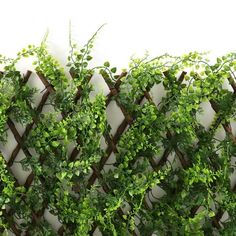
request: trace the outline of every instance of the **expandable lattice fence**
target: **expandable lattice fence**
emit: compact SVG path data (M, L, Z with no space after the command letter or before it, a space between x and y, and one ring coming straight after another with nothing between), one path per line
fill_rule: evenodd
M108 120L112 123L110 132L104 135L104 139L100 142L105 154L101 158L98 163L92 165L90 173L87 176L86 188L90 189L93 184L99 181L103 184L101 190L104 194L113 192L112 186L102 182L104 173L110 169L114 168L115 158L119 151L117 145L120 138L136 121L137 117L134 117L120 102L118 98L122 82L122 78L126 77L126 72L123 72L112 86L108 78L102 78L105 82L109 91L106 95L106 105ZM8 136L7 143L0 146L2 154L6 160L7 168L15 179L15 186L24 186L27 191L33 183L35 174L32 172L24 172L19 161L25 156L29 157L34 155L34 150L26 148L24 143L33 128L37 126L38 120L37 116L25 128L9 117L7 121L8 131ZM163 151L155 157L151 156L148 158L150 166L146 168L152 168L154 172L160 170L174 158L184 169L188 169L190 165L190 159L181 149L178 145L163 147ZM24 75L24 82L33 87L36 80L40 80L44 86L40 85L41 92L36 93L39 99L39 103L35 105L37 114L51 112L48 103L49 95L55 92L54 88L42 74L38 73L36 74L29 71ZM67 228L70 228L66 222L59 222L56 216L49 213L48 202L44 200L43 208L32 214L32 224L37 225L44 217L59 235L68 235ZM158 196L163 189L154 187L154 189L148 188L143 201L142 208L148 212L157 201L161 201L162 198ZM158 103L160 100L155 102L155 98L161 91L156 86L143 92L143 95L134 102L141 106L147 101L159 108ZM233 134L232 128L230 122L226 122L219 115L217 120L212 121L211 127L222 126L227 136L236 144L236 138ZM31 235L29 230L22 231L19 227L20 219L13 218L14 221L9 220L11 230L16 235ZM221 219L226 211L219 209L212 219L212 226L217 229L222 228ZM79 158L80 151L78 147L71 145L68 159L69 163ZM142 223L137 214L134 219L136 224L135 229L129 232L133 235L140 235L138 225ZM6 219L12 219L15 213L13 209L7 208L3 214ZM210 100L209 102L215 114L221 112L216 101ZM127 209L119 206L116 210L121 219L124 219ZM99 226L95 220L90 234L99 235ZM190 216L193 218L200 208L199 204L191 209ZM167 130L165 136L171 143L174 135L171 130ZM229 80L233 90L232 93L236 96L236 84L231 78ZM78 185L73 187L74 193L79 193L81 187L79 182ZM187 72L182 72L178 79L181 84ZM79 101L81 95L81 91L79 88L74 101ZM39 160L42 164L47 156L41 155ZM236 193L236 182L231 190ZM62 114L61 120L67 115ZM44 183L42 178L41 184L43 187ZM169 75L164 73L164 77ZM116 122L112 122L113 117ZM23 196L21 201L25 201ZM12 102L14 103L14 97Z

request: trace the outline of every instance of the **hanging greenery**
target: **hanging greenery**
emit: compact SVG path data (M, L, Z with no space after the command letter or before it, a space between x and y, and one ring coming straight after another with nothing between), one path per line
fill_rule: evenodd
M71 78L66 75L65 70L49 52L45 38L39 46L30 45L17 54L16 60L0 56L0 62L4 68L0 76L0 135L1 147L8 141L7 130L11 130L18 144L9 159L0 153L0 230L2 235L7 235L10 230L16 235L73 235L80 236L91 235L97 227L103 235L125 236L130 235L213 235L217 233L221 235L236 235L236 188L232 179L234 171L234 157L236 153L236 140L230 124L235 121L236 109L236 76L236 53L229 53L212 62L207 59L207 54L194 52L181 56L172 56L167 54L151 59L146 56L142 58L133 58L127 70L118 75L116 67L112 67L108 61L104 65L91 68L90 60L96 32L84 47L80 48L70 40L71 49L68 56L68 68ZM24 57L34 57L35 72L46 87L40 105L35 108L33 98L38 91L27 84L30 74L23 75L17 68L17 63ZM113 136L110 132L111 127L107 119L106 108L111 100L115 101L123 113L125 117ZM90 96L94 88L90 82L91 77L96 73L100 73L110 89L110 93L106 96L99 94L92 100ZM25 156L20 162L23 170L32 171L25 183L20 185L10 167L18 161L14 160L21 148ZM208 101L215 113L210 127L205 127L199 118L205 111L201 105ZM43 216L46 208L57 217L62 226L56 232ZM150 91L154 86L162 87L165 93L159 102L155 102ZM22 137L17 130L14 123L20 123L26 128ZM41 114L42 109L48 102L55 110ZM226 135L221 139L217 137L217 133L222 127ZM116 162L108 164L107 161L113 152ZM107 144L107 149L102 148L101 144L103 137ZM104 166L113 166L104 172ZM73 143L74 147L72 153L69 148Z

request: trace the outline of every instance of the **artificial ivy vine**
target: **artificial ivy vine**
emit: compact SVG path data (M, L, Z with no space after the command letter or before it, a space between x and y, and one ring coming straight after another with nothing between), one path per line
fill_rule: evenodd
M4 68L0 76L0 141L3 146L7 140L7 131L14 125L13 121L26 127L25 133L18 142L26 157L19 162L24 170L33 171L24 185L20 185L11 170L14 160L9 161L0 153L0 233L7 236L10 230L16 235L72 235L83 236L92 234L97 227L103 235L125 236L130 235L213 235L217 233L221 235L236 235L236 188L231 180L234 169L233 158L236 154L236 142L230 122L234 122L236 111L235 97L236 91L235 73L236 67L236 53L230 53L217 59L215 63L209 63L206 54L194 52L178 57L166 54L149 60L148 57L132 59L128 70L117 76L115 67L111 67L109 61L100 66L90 68L91 52L97 31L84 47L80 48L70 40L71 49L68 56L68 68L71 78L66 75L65 70L48 51L45 38L39 46L30 45L17 54L16 60L0 56L0 61ZM53 106L54 110L43 114L40 109L34 107L33 100L34 94L39 92L27 85L27 76L17 70L17 64L24 57L34 57L35 71L44 84L47 103ZM106 107L112 98L121 109L125 118L113 137L110 133L111 128L106 118ZM98 94L94 99L89 98L93 88L89 79L96 73L101 73L111 91L109 95ZM204 111L201 106L205 101L210 103L216 114L209 128L200 122L199 117ZM44 218L43 213L46 208L59 219L62 226L57 233ZM162 86L166 93L156 105L149 91L156 85ZM225 130L225 138L217 139L217 133L221 127ZM163 196L154 196L153 190L158 187L164 192ZM116 161L111 164L105 163L113 151ZM108 147L105 151L101 147L101 141L104 136ZM104 173L103 169L107 164L113 167ZM75 147L72 153L68 150L71 144ZM176 156L172 162L168 158L171 154Z

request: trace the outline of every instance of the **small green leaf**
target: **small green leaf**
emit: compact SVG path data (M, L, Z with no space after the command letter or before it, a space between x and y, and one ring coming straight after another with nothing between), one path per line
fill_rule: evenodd
M65 178L67 174L67 172L62 172L60 176L60 178L61 180Z
M68 166L70 167L68 168L73 168L74 164L74 162L70 162Z
M58 147L59 146L59 142L55 141L53 141L52 144L53 147Z
M80 163L79 161L76 161L74 164L75 167L79 167Z
M110 64L107 60L104 64L105 67L110 67Z
M216 214L212 211L211 210L208 214L209 217L214 217L215 215Z
M111 67L111 72L114 73L116 73L117 69L118 68L114 67L112 69Z
M89 61L93 59L93 57L89 55L88 55L86 59L88 60L86 61Z
M221 63L223 61L219 58L217 58L217 63Z

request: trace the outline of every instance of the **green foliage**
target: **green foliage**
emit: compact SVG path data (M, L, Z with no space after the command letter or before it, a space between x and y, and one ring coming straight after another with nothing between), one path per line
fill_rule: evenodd
M0 168L1 186L0 208L0 216L1 214L0 223L0 227L3 228L7 229L7 227L9 227L2 216L3 215L3 211L5 211L6 207L6 203L7 205L11 201L15 194L14 189L14 182L12 178L8 173L4 159L1 154L0 159Z
M33 100L33 96L36 90L31 88L26 84L25 84L23 75L20 72L16 70L15 65L16 61L4 62L0 60L1 63L6 63L5 67L5 71L0 75L0 115L1 113L0 120L0 140L3 141L6 139L6 132L5 134L6 129L5 125L7 121L8 117L12 118L16 121L24 125L30 123L34 114L34 110L31 106Z
M116 74L118 69L106 61L102 65L91 68L92 50L97 31L83 47L79 47L70 40L70 49L67 65L71 78L66 75L65 70L55 58L48 51L46 37L39 46L30 45L17 54L16 60L0 56L0 63L4 65L4 70L0 75L0 140L4 146L7 128L10 120L23 125L31 124L32 128L20 144L25 156L20 162L24 170L32 171L33 181L31 185L26 184L21 186L14 177L4 157L0 154L0 230L3 235L9 230L27 231L28 235L58 235L42 215L46 207L50 213L57 216L64 228L64 235L89 236L96 225L103 235L132 236L137 229L141 235L212 235L217 232L222 235L234 235L236 219L236 196L231 181L235 166L231 159L236 155L235 139L230 124L235 118L236 111L235 96L236 86L235 82L236 54L230 53L222 57L217 58L215 63L209 63L206 55L195 52L180 56L163 55L150 60L147 55L142 58L132 58L129 69L120 76ZM50 93L47 103L53 106L54 110L38 114L33 106L33 96L37 91L28 86L23 76L17 69L17 64L23 57L33 57L35 70L44 82L49 83L46 87ZM120 127L115 135L111 136L106 111L107 102L111 94L121 108L129 126L123 134L118 133L125 127ZM113 92L106 97L100 93L91 100L91 93L94 89L89 81L96 72L101 74ZM216 112L210 127L205 128L198 117L204 112L201 105L208 100ZM166 95L156 105L148 93L154 85L163 86ZM109 170L104 171L103 164L113 150L115 161ZM215 137L221 124L225 130L227 135L220 140ZM103 136L109 146L106 151L100 148ZM163 189L163 196L154 196L154 189ZM224 212L228 214L228 219L224 222L218 223ZM226 83L230 84L235 91L225 88ZM189 72L178 77L185 70ZM173 153L173 161L168 155ZM94 176L98 178L98 182L94 182Z

